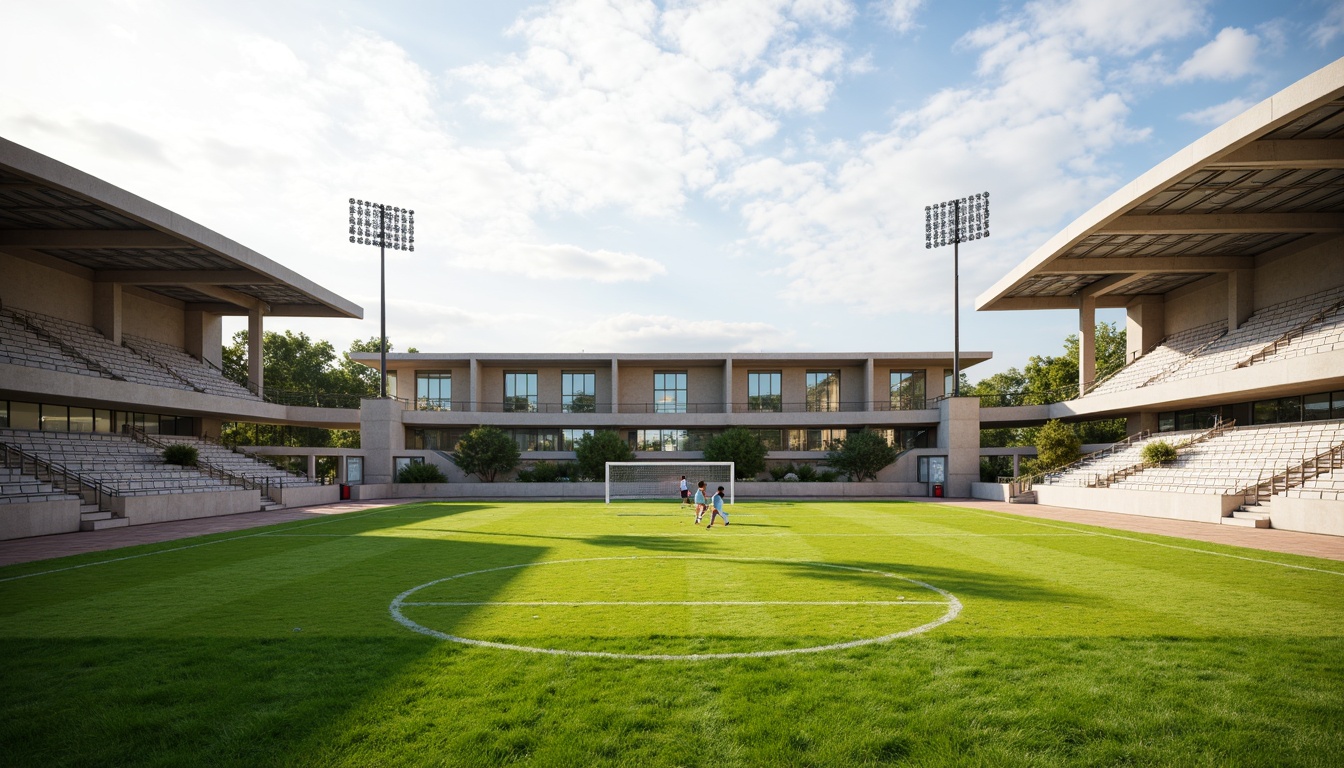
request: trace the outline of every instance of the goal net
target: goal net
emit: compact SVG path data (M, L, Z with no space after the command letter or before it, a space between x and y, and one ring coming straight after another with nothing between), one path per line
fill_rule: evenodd
M683 475L687 478L688 487L693 495L699 481L706 481L707 496L712 495L720 485L724 486L726 499L730 504L735 503L734 462L707 462L645 461L641 462L606 462L605 484L606 504L615 499L648 499L659 498L672 500L679 499L680 481Z

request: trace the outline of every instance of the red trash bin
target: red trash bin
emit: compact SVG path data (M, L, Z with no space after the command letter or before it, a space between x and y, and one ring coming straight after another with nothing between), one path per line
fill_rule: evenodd
M351 486L348 484L340 484L340 500L350 500L351 496Z
M937 497L940 498L944 496L944 486L941 484L935 484L933 487L933 497Z

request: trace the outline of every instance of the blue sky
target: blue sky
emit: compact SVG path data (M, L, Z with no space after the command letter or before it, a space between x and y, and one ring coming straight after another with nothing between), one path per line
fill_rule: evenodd
M923 249L923 205L984 190L992 193L992 235L961 249L962 349L994 351L995 361L970 370L972 380L1060 348L1076 319L1068 312L974 313L973 298L1078 214L1226 119L1344 54L1344 1L1050 0L1022 3L812 0L496 2L1 2L5 3L0 62L12 77L0 102L0 134L110 181L221 232L364 306L366 321L276 319L268 328L302 330L342 347L378 332L377 252L345 242L346 199L357 196L417 210L417 252L388 255L388 334L398 349L464 352L922 351L951 349L952 252Z

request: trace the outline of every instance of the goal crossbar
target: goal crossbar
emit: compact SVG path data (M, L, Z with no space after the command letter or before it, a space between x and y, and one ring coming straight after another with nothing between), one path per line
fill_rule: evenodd
M634 461L630 462L607 462L605 466L605 502L609 505L614 495L618 498L675 498L681 476L686 475L692 494L699 480L725 484L727 493L727 503L735 504L735 462L685 461ZM707 495L715 492L715 487L709 486ZM696 477L696 469L700 470L700 477ZM613 494L613 483L617 485Z

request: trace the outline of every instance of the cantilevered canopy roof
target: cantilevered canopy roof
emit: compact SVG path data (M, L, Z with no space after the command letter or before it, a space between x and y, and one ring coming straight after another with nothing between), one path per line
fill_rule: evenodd
M1077 219L977 299L978 310L1055 309L1078 308L1080 296L1093 296L1098 307L1124 307L1138 295L1165 293L1220 273L1247 268L1344 234L1344 59L1340 59L1243 113L1166 160Z
M0 137L0 251L99 282L119 283L182 302L186 309L229 315L246 314L257 308L269 315L315 317L363 317L360 307L250 249L181 216L101 180Z

